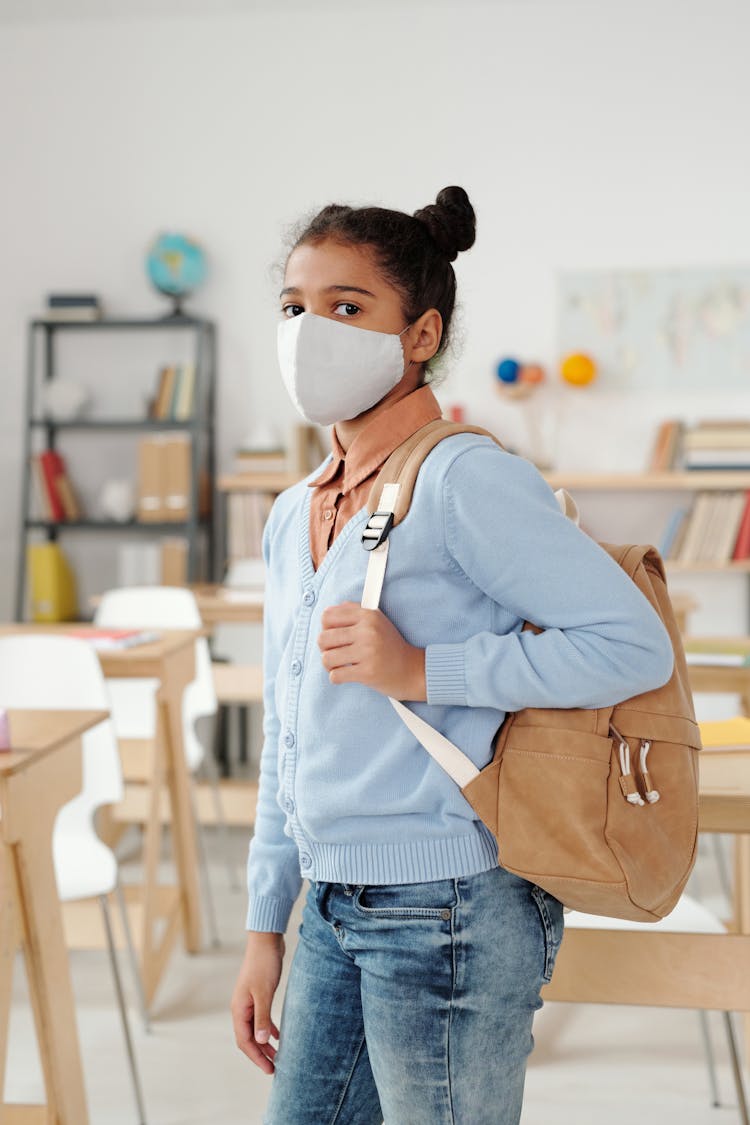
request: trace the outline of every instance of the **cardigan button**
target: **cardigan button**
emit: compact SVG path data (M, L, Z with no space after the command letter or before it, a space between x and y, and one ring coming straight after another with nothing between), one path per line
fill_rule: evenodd
M294 813L295 805L293 799L287 798L285 801L284 806L287 812L290 814Z
M298 676L302 669L302 662L298 659L294 659L291 664L291 671L294 676Z
M302 867L306 868L310 867L312 863L312 859L310 855L306 853L301 853L300 858L301 863Z
M309 607L313 605L315 601L315 592L309 589L304 592L302 600L304 605Z
M284 739L284 743L287 748L292 748L295 743L295 739L294 734L289 730L285 735Z

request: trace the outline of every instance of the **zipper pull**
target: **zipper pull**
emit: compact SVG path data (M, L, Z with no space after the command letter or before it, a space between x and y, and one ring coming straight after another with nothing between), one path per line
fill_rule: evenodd
M630 748L628 743L612 725L609 729L619 741L619 755L621 771L619 782L621 790L627 801L635 806L644 806L645 802L641 796L630 769Z
M652 804L657 802L660 798L659 790L655 789L646 765L647 758L651 745L651 741L646 739L642 739L640 749L640 770L645 789L645 796L647 801Z

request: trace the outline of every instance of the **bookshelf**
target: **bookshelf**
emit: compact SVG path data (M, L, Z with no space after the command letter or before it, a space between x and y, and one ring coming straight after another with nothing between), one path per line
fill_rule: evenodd
M750 491L750 472L733 470L679 471L674 470L661 472L567 472L563 471L545 472L544 477L553 489L565 488L571 491L651 493L674 493ZM687 562L670 559L664 559L667 572L677 575L726 574L750 575L750 559L734 560L719 563L703 561Z
M211 483L215 475L215 443L214 432L216 365L216 326L208 319L184 314L157 318L138 317L72 321L35 318L28 323L27 342L23 462L19 539L19 552L16 585L16 621L24 618L27 589L27 548L32 537L41 534L48 541L57 541L60 536L83 531L158 536L183 536L187 544L187 575L190 582L207 577L205 572L214 552L215 519L200 510L200 477L204 471ZM37 516L33 511L31 457L44 450L56 451L65 435L96 434L117 432L138 434L180 432L191 438L189 490L186 519L164 521L125 521L85 517L61 520ZM41 413L41 389L58 375L58 337L77 335L85 338L94 334L163 333L184 331L192 336L191 348L195 370L194 405L190 418L180 420L131 416L91 418L57 419ZM97 393L106 396L106 379L97 382ZM124 343L118 338L116 347L121 348ZM137 470L133 453L133 474Z
M713 470L709 471L674 471L658 473L644 473L549 472L544 474L547 481L555 489L560 487L602 491L614 490L629 491L679 491L716 490L721 491L750 489L750 472Z

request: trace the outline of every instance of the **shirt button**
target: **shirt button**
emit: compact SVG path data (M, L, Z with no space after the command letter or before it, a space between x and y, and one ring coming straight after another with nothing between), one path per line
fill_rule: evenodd
M323 516L324 520L328 521L333 518L333 511L330 509L325 509L323 512Z
M294 734L289 730L285 735L284 739L284 743L286 747L291 748L295 745L295 739Z
M295 806L293 799L287 798L285 801L284 806L287 812L291 814L294 812Z
M306 853L301 853L300 859L302 867L307 868L311 866L312 862L311 856Z
M302 669L302 662L298 659L293 659L291 666L291 671L294 676L298 676Z
M304 593L302 600L305 606L312 606L315 601L315 593L311 590L307 589Z

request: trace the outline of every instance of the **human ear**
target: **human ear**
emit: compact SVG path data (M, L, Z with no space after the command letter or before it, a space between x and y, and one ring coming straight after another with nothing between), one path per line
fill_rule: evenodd
M437 309L431 308L415 321L408 332L408 338L411 344L411 352L408 358L411 363L419 364L427 362L434 357L439 347L443 329L442 317Z

